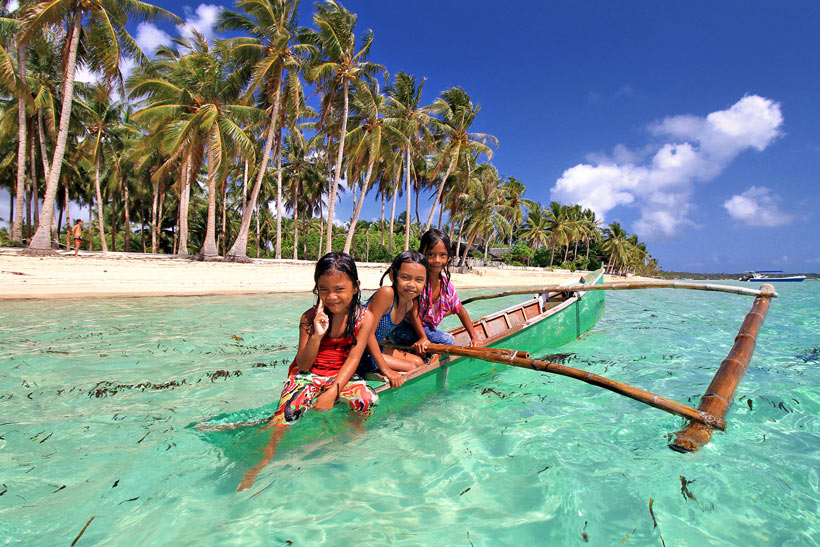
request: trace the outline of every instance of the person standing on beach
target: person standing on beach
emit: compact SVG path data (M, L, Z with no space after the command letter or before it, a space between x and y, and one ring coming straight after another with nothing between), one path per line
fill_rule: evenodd
M78 256L79 248L81 243L83 239L82 234L83 220L78 219L75 224L71 229L75 247L75 257Z

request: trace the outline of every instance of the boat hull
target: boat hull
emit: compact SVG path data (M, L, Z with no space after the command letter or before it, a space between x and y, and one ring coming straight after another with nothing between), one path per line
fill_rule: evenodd
M484 340L484 346L516 350L538 355L559 347L580 337L597 323L604 311L604 291L582 291L570 295L559 293L544 294L486 317L474 322L475 329ZM370 382L379 395L379 403L372 419L376 419L388 409L392 412L415 405L445 386L452 388L496 373L505 366L469 358L443 357L408 374L409 378L399 389L391 389L382 381ZM221 449L226 456L233 460L254 459L268 441L269 434L254 426L267 422L276 410L278 401L258 408L225 413L198 424L190 424L202 432L209 443ZM284 439L282 447L298 445L308 442L319 442L343 428L348 412L344 411L323 413L308 412ZM463 326L449 331L455 336L457 345L467 345L470 339ZM589 284L603 284L603 270L589 275Z
M801 282L805 280L807 276L793 276L789 277L773 278L768 277L754 278L749 279L749 282L758 282L762 283L779 282Z

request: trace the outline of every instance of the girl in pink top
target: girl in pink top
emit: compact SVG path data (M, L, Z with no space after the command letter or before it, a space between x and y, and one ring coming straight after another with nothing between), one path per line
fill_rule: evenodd
M401 327L394 330L390 337L391 341L399 345L413 345L416 352L425 353L429 342L443 344L454 345L455 341L452 335L436 328L447 315L454 314L458 316L471 338L470 346L478 345L479 337L466 310L462 305L454 286L450 280L448 265L452 256L450 252L451 247L449 237L443 232L437 229L430 229L421 237L420 251L428 260L427 282L419 299L419 315L411 314L409 325L406 321Z

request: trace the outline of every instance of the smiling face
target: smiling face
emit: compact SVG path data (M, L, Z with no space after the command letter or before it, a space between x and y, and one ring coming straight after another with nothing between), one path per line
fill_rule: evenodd
M449 253L443 241L438 241L433 246L426 249L425 252L425 256L428 261L431 277L435 277L439 275L446 265L449 259Z
M426 281L427 272L424 265L416 262L404 262L401 266L397 275L397 279L394 279L394 285L400 301L410 300L420 295Z
M342 314L347 312L355 296L358 291L358 287L354 285L350 277L346 274L335 270L332 270L325 273L318 278L317 285L318 294L324 305L326 313L333 314Z

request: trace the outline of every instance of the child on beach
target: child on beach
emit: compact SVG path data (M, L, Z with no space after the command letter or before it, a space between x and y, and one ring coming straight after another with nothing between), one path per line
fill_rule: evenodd
M75 256L78 256L79 248L81 243L83 239L82 234L83 220L77 219L74 226L71 229L73 239L75 247Z
M422 358L415 355L391 348L384 348L383 344L393 330L411 316L418 316L418 299L426 282L428 265L423 255L415 251L404 251L396 257L390 267L381 278L380 285L384 282L384 278L388 275L392 284L388 286L381 286L368 301L367 306L376 319L376 327L368 340L368 350L362 360L359 371L362 375L379 371L386 377L392 387L399 387L405 381L401 372L411 371L423 364Z
M462 305L454 286L450 280L449 263L452 257L450 252L451 246L449 237L439 229L431 229L423 234L420 243L420 251L425 257L428 263L427 280L419 300L419 313L410 317L403 325L392 332L391 341L396 344L406 346L412 344L416 352L426 354L427 344L432 343L455 345L455 340L452 335L436 328L447 315L456 314L467 331L471 339L469 346L477 346L479 337L466 310Z
M282 391L278 408L268 425L274 429L261 462L248 471L237 490L249 488L262 468L272 459L279 442L288 428L299 420L308 409L330 410L338 400L345 400L352 410L361 417L369 416L379 397L355 372L375 325L374 315L361 304L360 284L355 261L346 253L330 252L317 262L314 274L314 294L318 295L318 304L304 313L300 320L298 349Z

